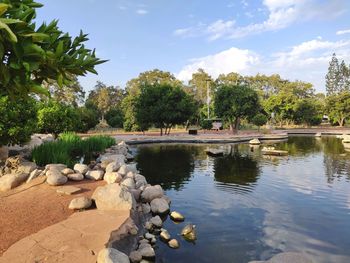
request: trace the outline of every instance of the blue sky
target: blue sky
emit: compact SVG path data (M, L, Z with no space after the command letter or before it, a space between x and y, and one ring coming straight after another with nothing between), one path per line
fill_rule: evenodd
M203 68L214 77L221 73L237 72L244 75L267 74L279 73L282 77L292 80L297 79L312 82L318 91L324 91L324 79L332 53L336 52L339 57L350 63L350 0L222 0L218 1L200 0L83 0L37 0L45 5L38 11L37 22L59 19L60 28L76 36L81 29L89 35L88 48L96 48L98 56L110 61L97 67L99 76L89 75L79 79L86 90L90 90L98 79L109 85L118 85L123 87L127 81L144 71L156 68L172 72L177 77L186 82L199 67Z

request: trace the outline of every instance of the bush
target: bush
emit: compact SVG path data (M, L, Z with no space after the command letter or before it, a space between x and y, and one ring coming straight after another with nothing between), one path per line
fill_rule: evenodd
M208 130L212 129L212 121L208 120L202 119L200 121L200 125L202 129Z
M77 112L73 107L65 105L55 102L50 102L47 104L42 106L38 111L38 127L42 133L51 133L55 135L55 138L59 134L66 131L75 131L77 126L76 123L79 122L79 116Z
M261 113L259 113L253 117L251 121L254 125L258 126L260 130L260 126L264 125L265 123L266 125L267 120L267 116Z
M123 126L124 119L123 117L123 113L121 109L117 108L112 108L114 109L109 110L106 114L105 118L108 124L109 125L114 128L122 128Z
M82 132L86 132L90 130L91 129L95 128L95 127L99 122L99 115L97 111L91 108L83 107L81 107L77 109L79 116L79 124L78 122L75 128L75 131Z
M61 134L58 140L52 142L48 142L34 148L31 154L31 159L35 162L40 166L43 166L50 163L60 163L65 164L71 168L83 157L85 163L88 163L97 152L102 152L107 148L115 144L115 139L108 136L93 136L89 138L82 140L80 137L73 133L65 133Z
M35 100L29 97L22 98L18 98L15 100L10 99L8 96L2 96L0 99L0 145L17 144L21 144L29 140L32 133L34 133L36 128L37 122L37 113L36 104Z

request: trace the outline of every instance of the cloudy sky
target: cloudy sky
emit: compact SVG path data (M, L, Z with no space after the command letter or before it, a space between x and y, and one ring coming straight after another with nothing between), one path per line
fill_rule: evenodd
M332 53L336 53L338 57L350 63L350 0L221 0L217 1L201 0L63 0L56 1L47 0L37 0L45 5L38 11L37 22L59 19L61 29L76 35L81 29L91 37L87 47L96 48L99 57L110 60L97 68L99 76L89 75L80 80L86 90L91 89L96 81L100 80L110 85L124 86L129 79L137 76L140 72L156 68L172 72L180 79L186 82L198 68L203 68L215 78L221 73L237 72L244 75L261 73L268 74L278 73L283 77L292 80L297 79L312 82L318 91L324 91L324 79Z

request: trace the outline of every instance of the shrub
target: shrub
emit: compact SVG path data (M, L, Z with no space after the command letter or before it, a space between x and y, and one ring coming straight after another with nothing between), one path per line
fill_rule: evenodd
M208 120L202 119L200 121L200 125L202 129L208 130L212 129L212 121Z
M22 144L30 139L31 134L35 132L37 121L36 104L35 100L29 97L23 98L18 98L15 100L13 100L7 96L2 96L0 99L0 145L15 144Z
M79 115L79 122L76 124L75 131L82 132L86 132L89 130L94 128L99 122L99 115L97 111L91 108L83 107L81 107L77 109L77 111Z
M105 117L107 122L111 127L118 128L122 128L123 126L124 119L122 110L118 108L113 108L107 112Z
M31 154L31 159L39 165L43 166L50 163L61 163L71 167L76 163L83 157L85 164L89 162L95 153L104 151L107 148L115 144L115 139L108 136L93 136L84 140L80 138L80 137L73 133L65 133L61 134L58 140L52 142L48 142L34 148Z
M254 125L258 126L259 130L261 128L259 127L263 125L266 124L267 120L267 116L261 113L259 113L253 117L252 120L251 120Z

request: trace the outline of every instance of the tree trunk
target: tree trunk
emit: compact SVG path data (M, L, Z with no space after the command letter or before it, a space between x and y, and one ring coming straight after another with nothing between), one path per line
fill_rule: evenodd
M160 136L164 135L163 134L163 128L161 126L160 131Z
M346 118L340 118L340 120L338 122L339 126L342 127L343 127L344 123L344 119Z
M168 132L167 135L169 135L172 127L172 126L171 124L168 128Z

